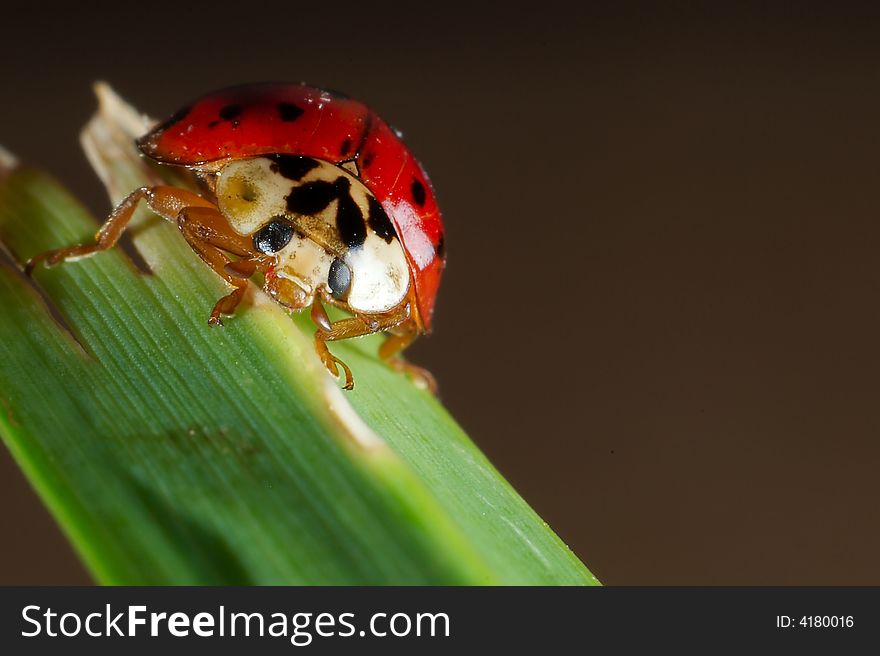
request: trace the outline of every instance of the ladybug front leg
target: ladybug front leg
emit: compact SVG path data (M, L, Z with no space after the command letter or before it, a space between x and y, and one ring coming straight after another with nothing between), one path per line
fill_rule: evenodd
M217 301L212 310L209 321L213 325L222 325L221 315L232 315L246 293L249 278L258 271L265 271L269 264L264 255L253 250L251 240L233 231L225 218L216 207L186 207L178 215L178 227L190 246L200 257L209 266L233 288L231 292ZM245 259L232 261L228 253Z
M343 369L345 380L344 389L352 390L354 386L353 376L349 367L329 351L326 342L369 334L373 331L362 320L354 318L342 320L335 323L331 322L320 299L316 297L311 307L310 316L318 328L315 334L315 347L317 354L330 373L335 377L339 376L339 366Z
M409 315L408 307L404 306L398 310L381 316L367 318L353 317L331 322L320 300L316 298L311 307L311 318L318 328L315 334L315 347L318 355L328 370L335 376L339 375L337 364L341 366L344 372L345 380L344 389L351 390L354 386L353 376L349 367L330 352L326 342L343 340L367 335L392 329L400 325L408 319Z
M145 200L150 209L169 221L176 221L181 210L188 206L212 207L211 203L194 193L174 187L166 186L141 187L126 197L113 211L103 224L96 234L94 244L76 245L48 251L32 257L25 265L25 271L29 274L39 262L44 261L47 267L52 267L64 261L77 260L111 248L116 244L130 221L139 202Z

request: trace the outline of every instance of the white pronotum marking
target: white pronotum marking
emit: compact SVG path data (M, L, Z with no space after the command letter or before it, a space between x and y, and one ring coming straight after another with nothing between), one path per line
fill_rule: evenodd
M265 156L232 161L220 170L217 185L218 206L235 231L243 235L252 235L272 220L284 216L294 225L298 234L282 249L275 254L278 259L277 274L296 283L311 297L320 290L329 291L328 277L331 265L337 254L324 249L321 238L331 234L336 243L344 242L335 223L339 202L334 200L315 216L306 217L292 213L287 209L287 198L293 188L312 182L320 181L332 183L341 177L348 179L351 196L365 218L369 216L371 193L359 179L343 168L321 160L298 181L289 179L279 172L273 161ZM390 311L404 301L410 286L409 265L399 238L386 242L367 226L363 245L344 249L340 256L351 272L351 282L346 302L354 312L379 313Z

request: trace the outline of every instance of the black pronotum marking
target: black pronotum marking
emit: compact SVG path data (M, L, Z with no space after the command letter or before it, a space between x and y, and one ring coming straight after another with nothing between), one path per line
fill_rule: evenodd
M344 300L349 290L351 282L351 272L347 265L339 258L335 258L331 264L328 276L328 285L333 296L338 300Z
M278 103L277 107L281 120L285 122L291 122L297 120L304 112L304 110L298 106L292 103L280 102L282 103Z
M411 193L414 201L419 207L423 207L426 201L426 191L424 185L416 178L414 178L411 184Z
M349 193L340 193L336 222L342 241L350 248L358 247L366 241L366 226L362 212ZM348 180L340 178L337 183L341 180L345 181L345 190L349 187Z
M361 210L352 198L350 192L350 181L344 177L338 177L333 183L322 181L309 182L297 187L293 188L287 198L287 208L290 212L298 214L313 215L322 211L334 200L338 200L336 222L342 241L350 248L362 245L366 238L366 226Z
M369 210L368 223L373 232L387 243L390 243L397 236L395 228L381 205L373 196L368 199Z
M290 241L294 233L293 227L285 220L273 220L253 235L253 243L256 250L268 254L274 254L286 246Z
M299 181L310 171L320 165L317 161L311 158L303 156L283 154L273 154L266 157L273 162L270 166L270 169L275 172L290 180Z
M287 198L287 207L290 212L307 215L314 215L324 210L338 195L339 191L336 184L324 181L313 181L293 188Z

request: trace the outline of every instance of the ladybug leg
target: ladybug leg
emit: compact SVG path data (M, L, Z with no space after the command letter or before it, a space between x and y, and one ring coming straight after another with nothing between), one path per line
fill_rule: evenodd
M265 271L269 263L260 254L253 251L250 239L233 231L224 216L214 207L187 207L181 210L177 219L179 229L190 246L199 256L209 266L233 288L231 292L217 301L212 310L208 324L222 325L221 315L231 315L242 300L247 290L249 278L258 271ZM245 259L233 261L228 253Z
M315 342L316 352L331 374L339 376L337 364L342 367L345 375L344 389L351 390L354 386L353 376L348 366L331 354L327 346L327 342L354 338L399 327L408 319L408 307L377 318L366 319L357 316L331 323L320 300L316 297L311 310L311 316L318 329L315 334ZM437 389L433 377L424 370L406 363L399 359L400 364L393 363L394 355L414 340L418 333L407 328L405 333L393 336L386 341L380 349L380 357L396 369L410 373L432 390ZM390 341L392 346L387 348Z
M399 333L391 334L379 348L379 356L384 361L394 370L410 376L419 387L429 390L432 394L437 395L438 387L435 377L426 369L408 362L398 355L418 337L419 331L416 327L404 324L398 327Z
M48 251L32 257L25 265L25 271L29 274L38 263L43 261L48 268L65 261L81 259L113 247L118 241L130 221L139 202L145 200L150 209L169 221L175 221L180 211L186 206L211 206L210 202L192 192L169 186L141 187L126 197L112 212L95 235L95 244L76 245Z
M368 334L372 331L361 321L357 319L345 319L332 324L320 299L316 297L311 307L310 316L318 328L315 334L315 347L317 354L330 373L335 377L339 377L339 366L343 369L345 380L344 389L351 390L354 386L353 376L349 367L329 351L326 342L341 339ZM345 332L354 331L352 335L341 336L334 330L342 328L342 324L348 322L357 322L356 326L348 327ZM361 331L357 332L358 327Z

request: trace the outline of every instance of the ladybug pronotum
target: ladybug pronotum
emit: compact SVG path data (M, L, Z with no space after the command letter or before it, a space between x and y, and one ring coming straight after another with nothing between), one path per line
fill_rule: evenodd
M390 335L380 348L380 358L433 387L431 374L402 360L398 354L419 335L430 330L435 299L445 261L442 219L428 177L393 129L365 105L333 92L298 84L263 84L243 86L208 94L177 113L136 141L142 154L162 164L187 168L197 176L204 189L200 194L173 186L142 187L132 192L113 211L97 233L95 244L73 246L42 253L27 262L28 272L41 260L49 266L91 255L115 246L141 200L153 211L176 225L193 250L233 289L214 305L208 323L221 325L221 316L233 314L254 275L263 274L263 289L278 303L293 310L309 309L316 327L315 348L326 368L337 377L342 367L346 390L354 387L351 370L330 352L326 343L383 331ZM352 316L332 323L322 303L345 309Z

